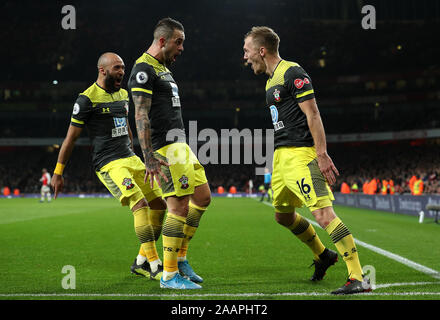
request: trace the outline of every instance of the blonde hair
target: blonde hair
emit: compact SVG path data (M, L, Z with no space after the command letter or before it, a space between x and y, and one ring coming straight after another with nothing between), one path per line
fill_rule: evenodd
M265 26L255 26L245 35L245 39L251 36L256 46L262 46L266 48L268 52L273 54L278 52L280 40L279 36L275 33L273 29Z

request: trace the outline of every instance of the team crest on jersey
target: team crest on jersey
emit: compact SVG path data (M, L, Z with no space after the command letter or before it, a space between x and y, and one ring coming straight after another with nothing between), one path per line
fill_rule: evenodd
M301 89L304 85L305 84L310 84L310 82L308 78L303 78L305 79L296 79L294 80L294 84L297 89Z
M275 89L273 94L276 102L279 102L281 100L280 95L280 91L277 89Z
M129 190L133 188L134 187L134 183L133 185L131 178L124 178L122 182L122 185L126 187L126 190Z
M188 177L184 175L182 175L182 177L178 180L181 184L181 189L187 189L189 186L188 181Z
M125 109L127 114L129 113L129 107L127 102L124 106Z

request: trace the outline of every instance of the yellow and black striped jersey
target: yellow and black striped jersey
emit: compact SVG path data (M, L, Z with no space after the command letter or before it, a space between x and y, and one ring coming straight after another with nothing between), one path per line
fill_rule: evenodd
M132 95L143 95L152 99L152 103L150 111L148 115L151 123L152 146L155 151L164 146L177 141L185 142L186 138L181 109L178 87L169 69L148 53L144 53L141 57L137 59L128 81L128 86L129 90Z
M310 78L301 66L298 63L281 60L275 69L273 75L267 80L266 87L266 102L270 110L271 116L275 131L274 136L274 147L287 146L313 146L314 144L312 136L308 126L306 116L299 107L298 103L314 98L314 92Z
M103 166L111 161L122 158L133 156L134 154L131 148L131 143L128 132L128 94L126 90L122 89L112 93L108 92L101 88L96 82L87 89L81 93L75 102L71 119L71 125L79 127L87 127L92 143L92 159L95 170L99 170Z

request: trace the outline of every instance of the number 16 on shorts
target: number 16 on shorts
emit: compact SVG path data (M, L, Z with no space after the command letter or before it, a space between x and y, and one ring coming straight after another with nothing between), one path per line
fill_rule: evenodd
M311 190L311 189L310 185L305 183L305 178L302 178L301 182L297 180L298 181L296 181L300 191L303 196L305 200L306 201L311 200L311 198L309 194Z

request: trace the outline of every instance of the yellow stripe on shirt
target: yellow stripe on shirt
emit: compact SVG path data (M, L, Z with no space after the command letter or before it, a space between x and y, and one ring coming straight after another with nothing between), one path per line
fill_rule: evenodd
M133 88L131 89L133 93L133 91L138 91L147 93L152 95L153 94L152 90L149 90L141 88Z
M71 122L73 122L79 124L84 124L84 121L79 120L75 119L73 117L71 118Z
M298 94L297 93L296 98L300 98L307 95L314 93L314 90L312 89L307 91L306 91L300 94Z

